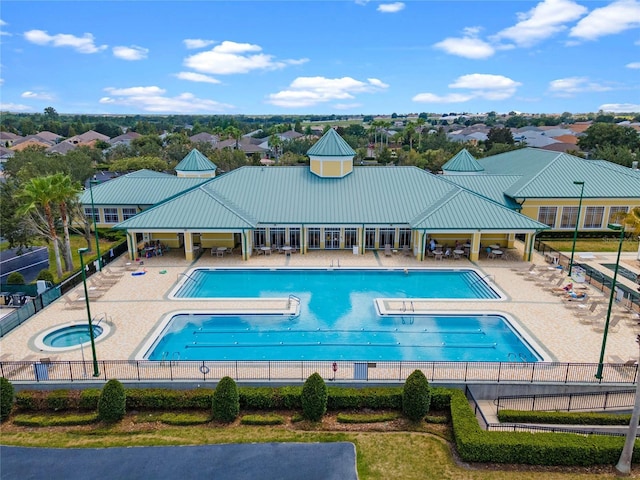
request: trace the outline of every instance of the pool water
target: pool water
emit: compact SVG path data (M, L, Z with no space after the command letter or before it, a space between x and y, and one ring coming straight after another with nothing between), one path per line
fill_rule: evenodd
M317 319L276 315L233 316L204 314L178 314L173 316L147 358L151 360L175 359L186 360L259 360L432 361L519 361L534 362L542 360L502 315L372 316L356 309L332 323Z
M55 348L60 348L80 345L90 341L89 324L81 324L64 327L47 334L42 340L45 346ZM99 326L95 325L93 327L94 339L98 338L103 332L103 328Z
M350 270L346 269L326 270L267 270L261 269L229 270L197 269L188 275L183 284L175 294L175 298L265 297L310 296L314 304L329 303L339 305L338 309L348 306L353 297L366 296L372 299L378 297L449 299L497 299L501 296L473 269L389 270Z

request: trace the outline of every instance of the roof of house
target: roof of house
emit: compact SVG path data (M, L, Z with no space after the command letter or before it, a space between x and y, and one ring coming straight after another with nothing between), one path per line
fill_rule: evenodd
M111 139L108 136L94 131L90 130L85 133L68 138L66 141L76 144L87 143L98 140L107 142Z
M202 231L247 228L255 228L261 224L303 224L307 226L331 224L368 225L405 224L411 227L430 230L473 229L523 231L539 230L547 227L500 204L415 167L355 167L352 173L342 178L322 178L312 173L307 166L295 167L241 167L163 202L117 225L120 229L198 228Z
M94 205L133 205L146 207L155 204L210 180L205 178L194 178L178 177L164 173L147 170L140 170L119 177L92 187ZM91 203L91 193L87 190L80 195L80 203L86 205Z
M49 131L42 131L37 133L37 136L43 139L54 142L58 140L59 139L64 138L60 135Z
M211 143L215 144L218 140L218 136L212 134L207 132L201 132L197 134L189 137L190 142L204 142Z
M176 171L215 171L218 167L204 155L196 149L192 149L179 163L175 168Z
M12 132L0 131L0 140L16 140L22 138L21 136L13 133Z
M468 151L467 149L464 149L459 152L442 166L442 171L469 172L477 172L485 170Z
M58 153L64 155L70 151L78 148L78 146L74 144L65 141L54 145L44 150L48 153Z
M568 154L533 148L524 148L477 160L485 169L485 174L519 175L520 179L509 187L504 193L514 198L575 198L580 195L572 181L585 181L584 198L640 198L640 186L637 174L629 168L619 166L610 162L601 162L579 158Z
M107 141L112 145L114 145L118 143L128 143L133 139L141 137L142 135L136 132L130 131L115 137Z
M349 157L353 157L357 154L350 146L335 130L330 128L307 152L307 156Z
M472 191L514 210L519 210L520 206L517 202L503 193L522 177L515 175L480 175L476 174L468 175L459 175L444 175L442 178L455 184Z

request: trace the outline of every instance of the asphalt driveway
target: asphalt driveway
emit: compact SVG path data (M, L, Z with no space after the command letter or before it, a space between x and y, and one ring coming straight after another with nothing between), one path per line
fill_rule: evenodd
M5 480L40 480L44 479L79 480L83 479L118 480L158 480L204 478L209 479L260 480L357 480L355 445L347 442L331 443L279 443L235 444L195 446L174 446L85 449L59 449L0 446L0 479Z

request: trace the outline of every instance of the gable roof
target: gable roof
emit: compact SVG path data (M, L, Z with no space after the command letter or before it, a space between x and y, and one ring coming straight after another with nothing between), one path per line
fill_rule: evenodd
M520 175L520 179L508 188L505 193L514 198L575 198L580 195L572 181L585 181L584 198L629 198L640 197L640 187L637 176L631 169L606 162L600 162L584 159L567 154L541 149L525 148L477 160L485 169L486 174Z
M477 172L485 170L470 153L464 148L448 161L441 167L443 171L470 172Z
M357 154L350 146L334 129L330 128L307 152L307 156L353 157Z
M307 166L295 167L241 167L170 199L119 224L114 228L127 229L196 228L203 230L219 230L233 228L254 228L261 224L303 224L307 226L329 224L365 225L404 224L412 228L449 230L470 228L524 230L539 230L547 227L506 207L415 167L355 167L353 173L343 178L323 178L313 174Z
M176 171L215 171L218 167L204 155L196 149L192 149L191 152L184 157L175 168Z
M203 183L210 179L178 177L164 173L147 170L140 170L113 179L109 181L92 187L94 205L134 205L144 207L148 207ZM91 193L88 189L80 195L80 203L86 205L91 204Z
M511 198L503 194L512 185L522 177L515 175L446 175L441 178L483 196L516 211L520 211L520 205Z

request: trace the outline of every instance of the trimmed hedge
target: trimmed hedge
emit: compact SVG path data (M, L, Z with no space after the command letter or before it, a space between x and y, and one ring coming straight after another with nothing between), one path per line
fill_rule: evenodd
M246 415L241 418L240 423L244 425L281 425L285 423L285 419L281 416L273 414L271 415Z
M0 421L6 420L10 415L13 408L14 402L14 388L10 381L4 377L0 377Z
M409 376L404 384L402 398L402 407L404 415L411 420L415 422L421 421L429 411L431 396L430 387L427 378L421 370L414 370Z
M98 416L102 421L110 423L116 422L121 420L124 418L126 411L126 394L123 386L117 379L111 379L104 386L98 402Z
M81 414L50 415L24 414L16 415L12 422L16 425L30 427L46 427L87 425L95 423L99 420L97 413L85 413Z
M237 386L235 382L232 378L225 376L219 382L214 392L212 402L212 414L214 419L223 422L230 423L234 421L239 414L240 408L239 396Z
M303 385L301 399L302 404L303 416L310 421L317 421L321 420L327 410L327 400L328 396L327 391L327 387L321 376L316 372L309 376Z
M614 414L610 413L578 412L544 411L531 411L509 410L505 409L498 412L498 418L500 422L514 422L527 423L550 424L587 425L629 425L631 418L631 414Z

